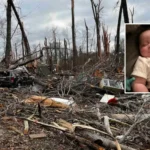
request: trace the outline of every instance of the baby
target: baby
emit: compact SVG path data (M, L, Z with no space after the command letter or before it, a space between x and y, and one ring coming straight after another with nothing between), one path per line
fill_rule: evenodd
M143 31L139 34L138 41L139 39L139 45L138 45L139 47L140 55L137 60L134 67L133 71L131 75L134 77L135 77L135 79L132 83L132 88L133 92L149 92L150 86L150 28Z

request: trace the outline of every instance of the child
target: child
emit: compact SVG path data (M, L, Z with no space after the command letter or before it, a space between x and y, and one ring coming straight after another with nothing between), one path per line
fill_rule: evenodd
M135 79L132 84L132 88L133 92L149 92L150 86L150 26L144 25L147 27L139 33L138 40L138 45L140 53L140 55L137 60L134 67L132 74L131 75L136 78Z

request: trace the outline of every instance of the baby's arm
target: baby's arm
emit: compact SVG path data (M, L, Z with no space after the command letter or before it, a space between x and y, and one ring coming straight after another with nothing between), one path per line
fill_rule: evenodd
M132 88L133 92L148 92L148 90L146 86L146 79L145 79L141 77L135 76L135 79L132 84Z

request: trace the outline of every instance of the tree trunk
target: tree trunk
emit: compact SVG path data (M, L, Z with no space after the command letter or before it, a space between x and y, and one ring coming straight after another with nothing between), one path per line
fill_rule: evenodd
M22 34L23 38L26 51L27 55L30 55L31 52L28 40L23 27L22 23L18 14L14 5L13 1L11 0L10 1L10 3L12 7L18 21L18 23L20 27Z
M119 57L118 57L120 46L120 31L121 21L122 9L123 11L124 17L124 21L125 23L129 23L129 19L128 15L127 4L126 0L121 0L120 8L119 12L118 21L117 29L116 42L116 46L115 50L116 54L116 63L119 63Z
M89 54L88 45L88 37L89 39L88 34L88 27L86 23L86 22L85 20L86 33L86 41L87 45L86 43L87 49L87 58Z
M17 60L18 56L17 48L17 44L15 42L15 48L16 56L15 60Z
M68 70L67 63L67 42L64 38L64 44L65 52L64 56L65 54L65 61L64 59L65 68L67 68Z
M7 0L7 32L6 43L5 58L5 64L7 68L8 68L10 64L11 54L11 0Z
M59 42L59 63L62 58L61 46L60 39Z
M48 44L50 44L49 48L50 46L50 52L49 50L50 54L50 72L54 71L53 70L53 64L52 57L53 59L52 55L53 57L52 52L52 50L51 43Z
M124 17L124 21L125 23L129 23L129 19L128 14L127 4L126 0L122 0L122 6Z
M118 56L119 52L119 48L120 44L119 46L120 41L119 43L120 37L120 30L121 22L122 8L122 1L120 5L118 20L117 31L117 33L115 42L116 44L115 50L116 56L116 63L119 63L119 57Z
M57 65L57 46L56 43L57 45L56 41L57 43L56 39L56 35L55 34L54 42L55 54L55 62Z
M91 0L92 9L95 22L96 26L97 38L97 53L98 57L101 57L101 45L100 30L100 11L104 8L99 6L101 6L101 0L98 1L100 2L96 5L93 0Z
M76 65L77 61L76 63L77 55L76 42L75 28L75 24L74 13L74 0L71 0L72 7L71 11L72 9L72 36L73 50L73 69L75 72L75 68L74 68L77 64Z
M97 36L97 49L98 53L97 51L98 55L97 53L98 57L101 57L101 45L100 32L100 27L99 29L98 25L96 25L97 27L96 26Z
M110 34L108 34L108 32L105 28L104 23L102 26L103 31L102 40L104 48L104 53L107 59L108 56L109 58L109 52L110 54L109 49L110 45L109 47L110 41Z
M47 61L46 61L48 65L49 69L50 68L50 64L51 65L49 52L49 50L48 52L49 48L47 44L47 38L45 36L45 42L44 43L46 51L46 55Z

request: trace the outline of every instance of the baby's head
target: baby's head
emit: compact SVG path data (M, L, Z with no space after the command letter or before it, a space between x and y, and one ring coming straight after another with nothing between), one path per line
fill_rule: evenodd
M142 28L138 35L138 45L141 56L146 57L150 57L150 26L146 25L143 27Z

